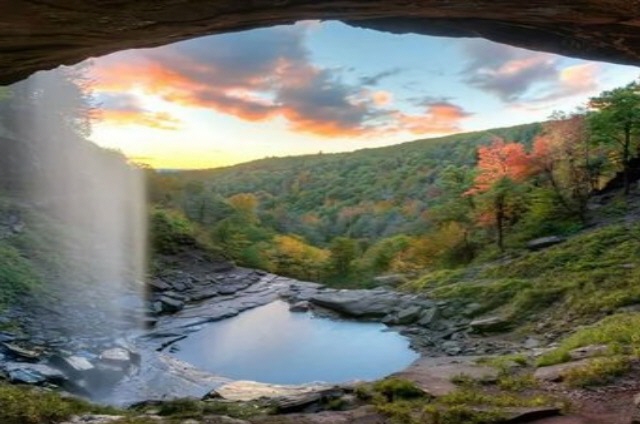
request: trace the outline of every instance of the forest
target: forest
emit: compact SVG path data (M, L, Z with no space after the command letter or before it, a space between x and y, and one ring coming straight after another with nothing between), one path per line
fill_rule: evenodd
M207 170L170 172L148 170L148 189L156 238L158 233L172 228L197 235L202 242L217 248L241 265L268 270L278 274L340 286L369 286L386 277L402 280L416 277L426 270L454 268L499 257L505 252L525 249L527 242L543 236L572 236L590 225L590 198L613 184L619 184L627 194L637 174L637 159L640 153L640 83L634 82L592 97L580 110L555 113L545 122L416 141L392 146L346 153L263 159L230 167Z

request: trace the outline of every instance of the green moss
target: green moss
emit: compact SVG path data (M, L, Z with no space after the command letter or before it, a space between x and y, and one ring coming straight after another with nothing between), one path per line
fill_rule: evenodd
M4 244L0 244L0 306L15 299L15 297L31 290L41 284L41 278L35 269L33 264L21 254L18 250L11 246Z

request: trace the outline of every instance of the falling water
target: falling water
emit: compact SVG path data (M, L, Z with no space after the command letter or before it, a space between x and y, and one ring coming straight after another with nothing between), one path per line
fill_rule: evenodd
M41 72L7 89L10 106L4 113L12 115L0 127L0 134L3 146L5 190L20 200L26 225L39 226L37 231L47 241L49 268L45 269L45 298L50 303L44 311L47 329L67 336L92 335L114 336L122 330L140 325L142 310L142 285L145 263L145 243L146 220L143 172L127 164L121 154L100 148L87 141L90 125L88 110L90 100L81 86L86 83L76 69L63 68L53 71Z

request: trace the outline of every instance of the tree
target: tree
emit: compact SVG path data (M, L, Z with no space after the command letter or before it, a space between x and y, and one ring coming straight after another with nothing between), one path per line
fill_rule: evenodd
M514 218L518 209L516 199L520 191L518 184L530 176L533 170L530 156L526 152L523 145L518 143L505 143L503 139L496 138L489 146L481 146L478 150L478 172L475 178L473 187L464 194L476 196L481 200L481 207L477 216L478 222L482 225L491 225L495 227L497 234L497 244L502 252L504 248L504 234L507 223Z
M577 215L583 223L586 219L586 206L593 187L592 162L589 144L588 130L584 114L577 113L570 115L558 113L552 116L550 121L544 124L543 131L534 141L531 158L536 173L540 173L543 178L543 182L547 184L557 202L568 215Z
M589 122L593 135L595 143L602 144L612 147L618 156L622 168L625 196L630 190L631 159L640 153L640 82L633 82L626 86L603 92L598 96L590 99L589 106L592 111L589 117Z
M273 246L267 253L268 260L271 264L271 271L277 273L303 279L320 280L329 256L329 252L325 250L309 245L300 237L293 235L279 235L274 238Z
M240 216L242 218L248 222L255 222L258 220L257 215L257 209L259 201L256 195L252 193L239 193L234 195L227 199L227 201L236 211Z
M346 237L336 237L331 242L329 250L330 250L330 266L333 275L340 278L348 278L351 273L353 261L358 257L358 248L356 240Z
M473 227L473 216L476 208L474 197L463 195L472 189L476 175L474 170L467 166L459 166L449 165L442 172L437 185L440 189L442 194L438 198L439 204L431 208L428 214L429 219L433 221L439 229L447 228L454 224L461 232L463 236L459 251L467 259L471 259L474 254L474 248L471 238L471 234Z

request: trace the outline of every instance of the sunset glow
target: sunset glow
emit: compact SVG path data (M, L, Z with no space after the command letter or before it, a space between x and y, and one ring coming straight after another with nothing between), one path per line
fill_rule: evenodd
M451 39L411 35L394 35L354 28L338 23L303 22L296 25L199 38L158 48L126 51L93 60L90 72L95 84L95 103L100 110L92 138L98 144L120 150L134 160L162 168L210 168L271 156L344 151L387 145L415 139L543 120L555 109L573 109L599 91L629 82L637 77L637 70L630 67L589 62L515 48L477 39Z

